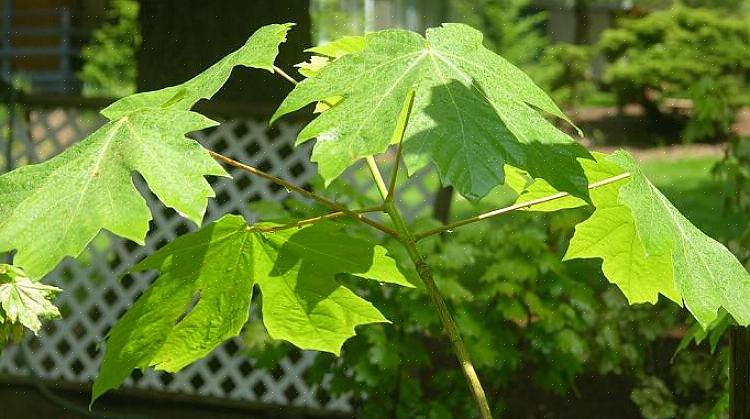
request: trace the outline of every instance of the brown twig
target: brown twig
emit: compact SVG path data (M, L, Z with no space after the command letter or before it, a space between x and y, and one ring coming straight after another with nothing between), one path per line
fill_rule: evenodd
M306 197L317 201L333 210L341 212L349 216L373 227L395 238L399 239L399 234L390 228L368 218L361 214L351 210L341 204L336 202L277 177L256 168L237 161L214 151L207 150L212 157L224 163L270 181L281 186L290 191L296 192Z
M253 231L266 232L272 232L301 227L305 225L314 224L323 221L350 216L346 213L341 211L336 211L322 215L275 226L249 226L248 229ZM359 214L378 212L383 212L384 208L380 206L351 210L351 212Z

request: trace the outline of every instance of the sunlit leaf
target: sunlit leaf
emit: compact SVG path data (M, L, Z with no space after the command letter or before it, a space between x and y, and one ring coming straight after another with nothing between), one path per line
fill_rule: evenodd
M109 119L116 119L136 109L143 108L166 108L188 110L201 99L210 99L226 82L235 66L241 66L262 69L273 72L273 66L281 43L285 42L287 33L293 24L273 24L261 27L249 38L243 46L228 55L198 75L184 83L159 90L135 94L119 100L106 108L101 113Z
M591 196L596 209L590 218L577 226L566 258L602 258L604 274L620 287L631 302L655 302L659 293L679 303L683 303L705 329L714 321L721 309L725 310L740 324L747 325L750 321L750 275L733 255L721 244L707 236L685 218L644 175L631 156L622 150L607 158L606 164L616 164L621 170L630 173L628 180L595 189Z
M411 287L382 247L347 234L334 224L323 224L266 233L247 226L241 217L228 215L196 232L180 237L134 267L133 271L158 270L161 274L110 331L101 370L94 387L93 399L122 383L134 369L151 367L173 372L206 355L224 341L239 334L248 319L253 288L257 284L261 291L263 320L271 338L286 340L303 349L314 349L338 354L344 342L355 334L355 327L369 323L387 321L374 306L354 293L335 278L340 273ZM264 228L275 226L264 223Z
M33 278L38 278L50 271L66 256L77 256L102 229L142 244L151 221L151 213L145 201L133 184L132 175L136 171L144 177L149 187L162 202L197 223L201 222L209 197L215 196L204 175L225 175L224 171L197 142L185 137L185 133L216 125L213 121L193 112L166 109L137 111L105 125L84 140L44 163L22 167L0 177L0 252L17 249L14 264L21 267Z
M204 176L225 176L226 172L195 141L185 137L186 133L214 126L215 122L189 110L198 100L211 97L227 80L234 66L240 65L271 70L281 42L285 40L291 24L264 26L250 37L245 45L186 83L157 91L141 93L121 99L102 112L111 121L83 140L52 159L41 164L23 167L0 177L0 252L16 249L15 264L25 269L30 277L37 278L47 273L66 256L77 256L102 229L142 244L152 215L145 201L133 185L132 176L135 171L144 177L149 187L163 203L198 224L202 221L208 198L215 195Z
M12 330L15 325L26 327L36 334L41 329L41 321L60 317L60 313L53 303L54 297L63 290L56 287L42 284L27 277L21 269L5 264L0 264L0 306L3 310L0 314L0 321L4 330ZM9 336L4 336L0 341L1 346Z
M561 118L566 118L549 97L521 71L483 46L481 33L462 24L447 24L427 31L426 37L405 30L387 30L367 35L364 50L340 57L324 67L314 76L298 84L275 113L274 119L312 103L335 97L345 98L330 110L324 112L302 130L297 142L318 138L311 158L318 163L321 175L329 182L338 176L358 158L383 152L390 143L403 104L411 91L415 91L414 105L404 144L404 159L411 173L434 161L444 184L454 185L459 192L470 199L481 198L492 188L504 181L503 165L507 163L528 172L532 177L545 179L556 188L583 198L587 197L585 177L576 157L588 157L586 151L547 120L544 113Z

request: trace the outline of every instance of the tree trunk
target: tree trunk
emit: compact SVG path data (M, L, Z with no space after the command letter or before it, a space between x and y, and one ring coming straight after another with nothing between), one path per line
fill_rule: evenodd
M750 329L746 327L736 326L731 326L730 332L730 419L746 419L750 418Z
M450 215L453 193L453 189L450 185L446 187L440 187L436 194L435 200L433 206L433 218L434 218L444 224L448 223L450 219Z
M574 39L574 43L580 45L584 45L589 43L590 13L590 9L589 0L577 0L574 5L575 26Z

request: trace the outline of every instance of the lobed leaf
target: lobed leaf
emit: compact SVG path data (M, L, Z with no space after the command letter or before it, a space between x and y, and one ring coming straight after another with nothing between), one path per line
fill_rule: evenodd
M128 310L109 332L105 355L93 389L92 402L108 390L118 387L135 368L153 367L167 371L176 371L207 354L226 339L239 334L248 317L253 287L256 279L253 258L258 243L254 236L247 233L245 221L240 216L226 216L196 232L180 237L133 267L132 271L159 270L161 275Z
M227 176L226 172L195 141L185 137L186 133L214 126L215 122L189 110L199 99L211 97L227 80L234 66L240 65L271 70L280 43L284 41L291 24L264 26L254 33L244 46L226 57L199 75L180 85L156 91L136 94L119 100L102 112L111 121L85 139L52 159L41 164L23 167L0 177L0 252L16 249L15 262L33 278L42 277L66 256L77 256L103 228L138 243L143 243L151 216L150 210L132 182L132 172L138 172L144 177L149 187L163 203L200 225L209 198L215 195L204 176Z
M0 306L2 310L0 317L3 329L3 339L0 339L0 348L7 338L6 331L12 329L14 325L19 325L27 328L36 334L41 329L41 320L61 317L60 313L52 301L61 290L56 287L42 284L27 277L22 269L6 264L0 264Z
M355 327L363 324L387 321L377 309L338 281L335 275L344 273L405 286L412 286L398 270L394 260L387 256L384 248L346 234L333 224L321 224L273 232L262 232L247 226L241 217L228 215L196 232L180 237L134 267L135 271L158 269L162 274L111 330L101 370L94 387L93 399L122 383L134 369L150 367L173 372L206 355L224 341L239 334L248 317L254 284L258 285L263 296L262 314L266 329L273 338L286 340L303 349L314 349L338 354L344 342L355 333Z
M631 304L647 302L656 303L660 293L681 305L681 296L674 286L672 264L669 255L657 255L647 256L636 230L635 223L629 209L618 203L619 188L628 181L627 179L591 190L591 199L596 209L589 219L577 225L564 259L585 258L603 258L602 269L606 277L618 286ZM621 168L606 160L606 155L596 154L597 161L586 163L589 179L593 182L624 173ZM562 208L572 207L584 202L571 197L543 204L558 205Z
M142 244L149 227L150 211L144 200L133 184L132 173L138 171L160 200L196 223L200 223L209 197L215 196L204 175L226 175L223 169L194 141L185 137L185 133L213 126L214 122L198 114L186 111L164 109L137 111L105 125L84 140L44 163L21 167L0 177L0 252L16 249L15 264L24 268L30 277L37 278L49 272L66 256L77 256L102 229Z
M737 259L721 244L707 236L685 218L644 175L631 156L622 150L610 156L597 155L597 163L587 163L591 182L627 171L630 178L592 190L591 195L595 210L589 219L577 226L565 259L582 258L602 258L603 270L608 279L618 285L631 303L646 302L655 303L659 293L678 303L686 306L703 328L708 328L723 308L741 325L750 324L750 276ZM561 200L548 203L563 208L574 206L580 202Z
M228 79L234 67L239 66L268 70L272 72L275 59L278 54L279 45L286 41L287 32L295 24L288 23L284 24L274 24L263 26L253 33L243 46L228 55L198 75L184 83L159 90L135 94L119 100L100 112L109 119L116 119L135 110L145 108L167 108L185 110L190 110L200 99L209 99L218 92Z
M299 133L298 144L317 137L312 159L319 164L320 175L329 183L359 158L383 152L389 144L405 100L413 90L416 96L404 143L404 158L409 171L413 172L432 162L437 166L443 183L454 185L461 194L471 199L481 198L492 188L504 181L503 165L507 163L526 171L533 177L545 179L556 188L586 199L587 195L585 177L576 157L589 157L584 149L550 123L540 111L564 119L564 115L548 96L521 71L483 46L481 33L462 24L447 24L427 31L426 37L404 30L388 30L367 34L363 51L346 54L324 66L312 77L300 82L274 113L272 121L309 104L335 97L345 98L332 108L322 113Z
M672 258L674 274L674 285L680 293L686 306L704 328L716 319L720 308L724 309L739 323L744 326L750 324L750 275L727 248L705 234L687 220L645 176L629 154L623 151L614 153L610 159L632 174L632 180L621 188L618 201L631 210L639 236L647 256L669 254Z

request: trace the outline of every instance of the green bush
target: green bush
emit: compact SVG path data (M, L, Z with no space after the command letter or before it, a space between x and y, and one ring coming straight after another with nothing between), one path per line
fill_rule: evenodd
M537 62L548 46L549 42L541 28L547 17L545 13L537 12L528 14L529 0L447 0L450 21L462 22L478 28L485 34L484 44L514 64L525 69Z
M140 27L138 23L139 3L134 0L112 0L108 10L106 20L93 34L91 41L83 48L81 53L84 64L79 76L83 83L83 94L87 96L120 97L135 93L136 87L137 69L135 55L141 43Z
M653 117L664 111L668 99L689 99L693 102L689 119L683 133L686 141L726 138L729 134L737 109L748 102L747 83L750 76L750 26L747 21L717 11L677 6L670 10L656 12L642 19L627 19L620 21L620 28L605 31L598 46L609 62L603 79L621 103L636 102L643 104Z
M593 51L590 46L567 44L557 44L547 48L538 65L533 67L530 72L533 79L548 91L556 102L565 106L579 105L590 98L595 89L591 74L590 67Z
M731 186L733 194L729 195L725 203L726 209L732 212L743 214L750 214L750 137L735 137L731 142L724 159L715 167L715 171L720 178ZM728 246L740 260L744 262L746 267L750 267L750 223L745 223L737 237L729 241Z

